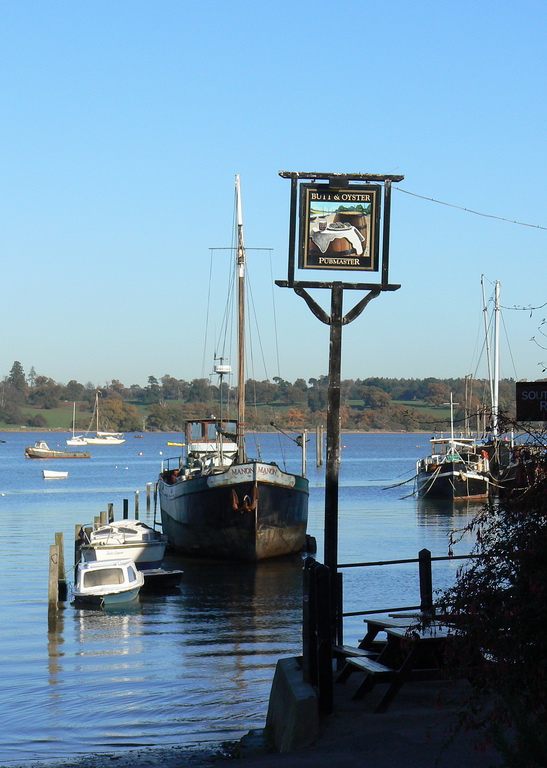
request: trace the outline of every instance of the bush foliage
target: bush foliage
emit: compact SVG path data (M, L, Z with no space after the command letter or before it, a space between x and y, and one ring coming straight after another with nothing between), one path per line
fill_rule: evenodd
M547 766L547 478L543 467L539 467L539 473L534 485L519 497L490 502L468 526L476 535L475 553L478 557L469 568L460 570L455 586L442 596L441 604L461 631L455 641L453 663L459 666L460 676L469 676L474 683L474 692L463 714L462 723L470 727L484 727L510 768L536 768Z

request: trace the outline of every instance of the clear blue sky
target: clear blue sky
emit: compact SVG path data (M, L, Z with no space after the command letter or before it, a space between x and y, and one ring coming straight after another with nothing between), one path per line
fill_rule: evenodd
M273 248L273 253L248 251L256 307L275 303L280 353L265 373L251 370L248 375L308 379L328 371L328 331L291 290L272 287L272 279L286 278L290 183L277 175L279 170L404 174L401 189L494 216L546 227L546 55L547 6L540 2L395 2L278 0L274 3L206 0L119 0L83 2L0 0L0 70L2 102L0 113L0 241L2 276L0 375L7 376L14 360L58 381L146 383L149 375L191 379L211 372L213 349L203 351L211 247L231 245L234 175L241 174L246 246ZM481 274L501 282L502 306L541 306L546 300L546 231L483 217L393 191L390 280L403 286L374 300L359 319L344 329L342 378L486 375L485 365L476 371L482 320ZM540 378L547 354L532 342L547 308L531 312L503 311L510 346L502 357L502 376ZM274 346L271 323L262 333L266 358ZM325 290L315 296L328 309L330 296ZM346 292L346 311L361 296Z

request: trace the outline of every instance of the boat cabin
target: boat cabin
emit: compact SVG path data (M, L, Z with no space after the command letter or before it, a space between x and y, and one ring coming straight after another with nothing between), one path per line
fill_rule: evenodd
M188 456L206 462L215 457L221 461L215 463L220 466L232 463L237 454L236 433L236 422L222 422L216 419L204 419L186 422L186 440Z

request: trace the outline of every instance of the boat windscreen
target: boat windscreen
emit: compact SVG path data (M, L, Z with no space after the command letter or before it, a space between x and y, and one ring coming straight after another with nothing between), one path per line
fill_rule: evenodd
M104 568L88 571L84 573L84 588L110 585L123 584L124 582L124 576L123 571L120 567L112 568Z

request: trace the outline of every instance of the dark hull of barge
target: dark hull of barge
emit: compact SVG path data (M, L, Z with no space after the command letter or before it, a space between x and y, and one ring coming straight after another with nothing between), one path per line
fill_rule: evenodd
M417 494L419 498L455 500L478 500L488 498L490 493L490 483L488 475L475 472L468 472L462 468L462 464L446 462L442 467L428 471L419 471L416 479L417 483Z
M308 499L308 482L305 478L284 473L274 466L260 463L249 463L232 467L225 473L199 476L173 482L167 472L159 478L158 488L163 532L167 536L170 549L187 556L250 562L297 553L305 548L306 538Z

